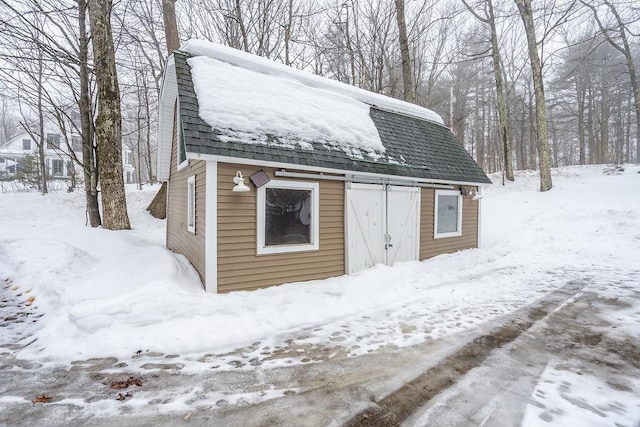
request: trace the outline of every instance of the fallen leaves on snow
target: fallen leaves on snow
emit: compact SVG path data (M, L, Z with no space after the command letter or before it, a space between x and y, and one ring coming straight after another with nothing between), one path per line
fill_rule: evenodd
M47 394L42 394L42 396L39 396L37 397L33 400L32 401L33 404L40 403L48 403L51 399L51 397L46 395Z
M128 398L130 398L134 395L130 392L126 392L125 394L119 393L117 398L116 399L116 400L121 401L123 401L127 399Z
M129 376L127 380L121 381L113 381L111 384L111 388L114 389L125 389L132 385L137 385L135 386L141 387L142 386L142 382L141 378L132 376ZM123 399L117 399L120 400L125 400Z

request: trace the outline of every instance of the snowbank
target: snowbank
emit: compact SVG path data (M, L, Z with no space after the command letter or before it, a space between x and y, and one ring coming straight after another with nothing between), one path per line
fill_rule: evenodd
M254 291L219 295L205 294L193 269L184 258L164 249L164 222L151 218L144 209L154 194L154 190L128 191L133 231L114 232L84 226L84 202L81 194L0 194L0 279L10 278L22 292L29 290L42 317L36 341L21 351L21 358L46 358L63 364L72 360L111 356L129 359L138 349L196 357L205 353L219 353L307 328L309 342L327 340L335 329L322 327L336 321L349 326L350 333L342 344L351 345L359 337L357 354L390 343L403 346L450 334L522 306L561 285L573 271L589 271L596 275L600 269L637 267L637 256L640 251L640 176L632 166L621 176L603 176L600 166L555 170L553 191L539 194L536 174L518 174L515 184L488 186L482 201L482 248L391 267L381 266L351 277L346 276L309 283L296 283ZM398 333L401 324L413 328L416 333ZM640 335L640 325L632 323L626 326ZM390 327L386 336L378 331L381 323Z

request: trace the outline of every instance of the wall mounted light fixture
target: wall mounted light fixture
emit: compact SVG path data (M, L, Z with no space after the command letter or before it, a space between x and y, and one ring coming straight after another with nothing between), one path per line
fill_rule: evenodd
M473 187L461 187L461 194L465 197L471 197L473 201L474 200L478 200L482 198L483 196L479 194L479 192L477 188Z
M245 184L243 174L239 171L237 171L236 175L233 179L233 181L235 185L232 190L234 192L249 192L250 188Z

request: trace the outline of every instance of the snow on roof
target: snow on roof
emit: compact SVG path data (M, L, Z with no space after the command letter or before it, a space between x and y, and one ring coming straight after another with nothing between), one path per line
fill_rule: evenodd
M427 109L306 72L231 48L192 38L179 49L194 56L188 60L200 108L200 117L215 129L224 129L228 138L245 142L267 143L270 135L279 137L281 144L311 149L311 142L320 142L332 148L342 149L349 154L356 155L361 149L376 159L384 149L376 128L369 115L369 105L443 124L439 115Z
M355 148L363 150L372 156L385 151L377 130L369 115L369 106L345 96L326 91L308 87L296 81L278 76L263 74L214 59L200 56L189 59L195 91L198 97L200 117L215 129L221 129L224 133L223 140L240 141L247 143L267 143L270 136L278 136L278 144L294 148L298 145L304 149L313 149L312 142L324 143L330 148L341 149L351 155L362 155Z

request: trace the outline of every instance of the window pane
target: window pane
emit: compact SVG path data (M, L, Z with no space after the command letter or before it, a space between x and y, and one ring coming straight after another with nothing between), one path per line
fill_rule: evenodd
M58 134L47 134L47 145L49 149L59 148L60 142L60 135Z
M454 195L438 195L438 216L437 233L446 233L458 231L458 196Z
M56 176L60 176L63 175L63 169L64 165L62 160L52 160L52 175Z
M23 139L22 143L23 147L23 150L31 150L31 140L29 139Z
M81 152L82 150L82 141L80 137L78 136L72 136L72 148L74 152Z
M312 243L311 234L312 190L302 190L267 188L265 191L266 198L265 221L265 246L300 244L307 244Z

